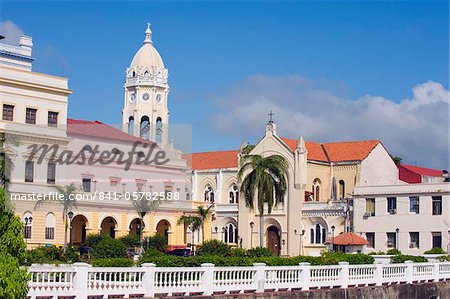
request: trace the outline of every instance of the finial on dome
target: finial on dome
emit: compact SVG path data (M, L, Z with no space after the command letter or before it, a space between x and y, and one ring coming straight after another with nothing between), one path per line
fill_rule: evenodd
M151 25L148 21L147 26L147 28L145 32L145 37L144 44L147 43L153 43L152 40L152 32L150 28Z

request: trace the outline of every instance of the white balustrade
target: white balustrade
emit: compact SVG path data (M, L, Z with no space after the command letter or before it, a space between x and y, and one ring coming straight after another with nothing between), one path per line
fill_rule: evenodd
M30 275L28 296L32 299L43 296L55 299L59 296L72 297L78 299L87 299L89 295L98 298L107 298L112 295L122 296L129 298L137 295L151 297L158 295L172 296L191 295L234 294L248 292L266 292L288 290L307 290L313 288L321 288L375 285L429 281L450 280L450 262L417 263L407 262L403 264L392 264L350 265L343 261L340 265L317 266L311 266L307 263L302 263L297 266L267 266L261 262L249 267L216 267L212 264L204 264L200 267L185 268L181 267L157 267L153 264L144 264L140 267L93 267L84 263L76 263L72 265L53 266L49 265L34 265L28 268Z

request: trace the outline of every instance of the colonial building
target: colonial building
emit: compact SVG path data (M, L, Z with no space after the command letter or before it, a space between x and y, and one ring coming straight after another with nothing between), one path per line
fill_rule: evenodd
M271 214L264 217L264 232L265 244L276 254L284 255L317 254L326 247L325 243L328 239L349 229L348 200L356 186L394 184L398 183L398 173L396 165L380 141L375 140L347 142L319 143L304 141L302 137L296 140L279 137L274 121L270 121L266 126L265 135L251 150L249 154L267 156L277 154L282 156L290 163L287 175L288 187L284 202L276 207ZM250 211L239 198L237 174L244 145L238 151L224 151L192 154L191 163L193 172L192 181L192 195L194 200L212 202L216 208L216 213L211 230L213 238L221 239L226 242L242 246L246 248L259 246L259 219L257 211Z

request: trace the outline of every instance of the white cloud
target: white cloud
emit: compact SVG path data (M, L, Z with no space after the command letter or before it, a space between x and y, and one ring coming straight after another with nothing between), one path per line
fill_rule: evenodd
M269 109L274 111L279 135L294 138L302 135L308 140L323 142L332 141L370 139L380 139L391 154L402 157L405 162L437 168L449 168L449 115L450 93L441 84L429 81L413 87L413 96L398 103L382 97L369 95L356 99L347 99L331 91L330 84L323 82L316 82L297 75L279 77L258 75L244 80L213 100L219 112L209 118L209 126L214 132L235 137L256 139L261 138Z
M2 40L2 44L3 43L14 45L18 45L19 43L20 36L24 35L24 34L23 30L14 23L13 22L8 20L9 21L0 22L0 34L6 38Z

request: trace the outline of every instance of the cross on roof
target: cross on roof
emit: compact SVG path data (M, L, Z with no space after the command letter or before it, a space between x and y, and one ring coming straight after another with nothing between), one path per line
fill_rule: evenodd
M268 115L269 115L269 122L272 123L273 121L273 116L275 115L272 111L271 109Z

